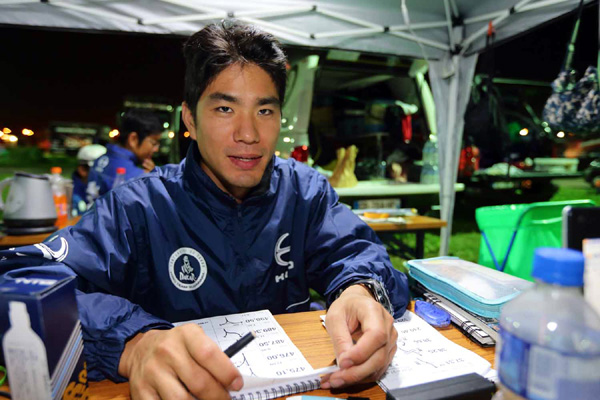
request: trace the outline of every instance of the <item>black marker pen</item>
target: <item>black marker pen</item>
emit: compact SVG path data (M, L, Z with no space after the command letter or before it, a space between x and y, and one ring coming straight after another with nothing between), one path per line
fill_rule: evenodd
M226 349L224 352L230 359L232 357L236 354L241 350L253 340L255 339L256 335L253 331L251 331L242 337L236 342Z

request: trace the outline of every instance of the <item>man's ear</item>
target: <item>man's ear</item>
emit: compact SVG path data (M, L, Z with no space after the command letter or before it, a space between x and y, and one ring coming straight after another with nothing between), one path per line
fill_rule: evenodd
M138 133L134 131L129 134L127 138L126 145L127 143L127 148L131 150L137 149L140 144Z
M196 133L195 120L193 115L191 111L186 102L182 102L182 118L185 125L190 135L193 140L196 140Z

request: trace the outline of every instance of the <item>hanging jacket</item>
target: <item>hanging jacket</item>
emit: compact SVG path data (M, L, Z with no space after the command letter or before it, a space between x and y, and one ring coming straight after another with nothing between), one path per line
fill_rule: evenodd
M268 308L274 314L309 310L309 288L313 288L332 302L340 288L360 279L374 278L383 283L391 299L395 317L402 315L409 300L406 276L393 268L384 248L373 231L345 206L338 203L338 196L323 176L303 164L274 157L258 186L239 204L229 195L219 189L200 167L200 155L196 145L192 145L186 159L180 164L159 168L156 172L131 180L100 197L76 225L56 232L43 243L0 252L0 269L3 280L38 273L75 275L79 279L77 296L85 343L85 351L90 379L124 380L117 371L120 356L126 341L141 331L170 328L173 322Z
M127 180L137 177L145 173L143 169L137 166L138 160L134 153L129 150L114 144L108 144L106 153L95 160L93 165L90 169L86 191L86 199L89 205L96 199L107 192L112 188L117 172L117 168L122 167L126 169L125 178Z

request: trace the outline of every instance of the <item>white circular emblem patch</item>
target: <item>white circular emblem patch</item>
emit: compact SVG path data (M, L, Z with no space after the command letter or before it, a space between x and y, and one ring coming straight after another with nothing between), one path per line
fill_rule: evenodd
M169 275L174 286L183 291L191 291L196 289L204 283L207 275L207 266L204 258L197 250L187 247L182 247L173 253L169 260Z

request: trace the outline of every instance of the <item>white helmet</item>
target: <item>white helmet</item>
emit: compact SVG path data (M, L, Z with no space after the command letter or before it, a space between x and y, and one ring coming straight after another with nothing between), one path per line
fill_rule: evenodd
M105 154L107 150L104 146L97 144L90 144L80 148L77 154L77 158L81 164L86 163L91 167L96 159Z

